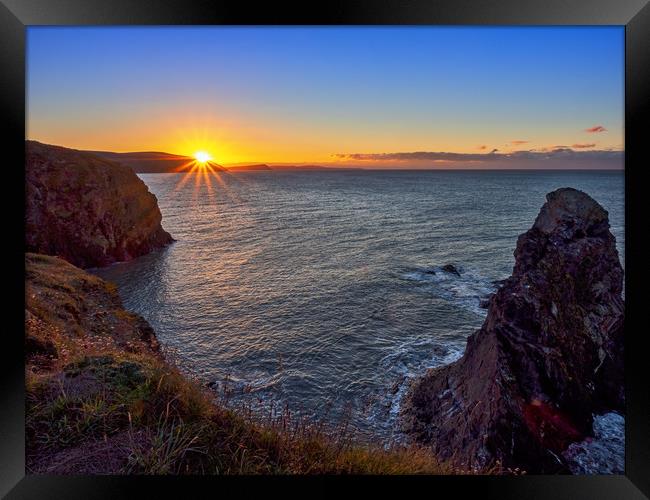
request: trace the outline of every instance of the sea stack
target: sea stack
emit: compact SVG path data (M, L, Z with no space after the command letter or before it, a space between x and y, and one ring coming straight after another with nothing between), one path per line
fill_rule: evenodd
M550 193L531 229L518 238L513 273L490 299L487 317L481 329L469 337L464 355L455 363L431 370L411 385L402 410L403 429L416 441L431 446L436 454L464 466L483 467L498 461L505 467L518 467L530 473L569 472L561 453L572 443L593 435L593 415L611 411L624 412L623 357L624 302L622 297L623 273L613 236L609 230L608 213L586 193L570 188L563 188Z
M128 167L86 152L26 141L26 251L58 256L81 268L105 266L118 261L127 261L170 243L174 239L161 226L162 217L155 197L140 178Z

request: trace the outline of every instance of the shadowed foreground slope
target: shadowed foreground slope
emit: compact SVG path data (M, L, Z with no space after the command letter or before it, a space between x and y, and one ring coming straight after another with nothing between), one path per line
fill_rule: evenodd
M410 473L448 474L456 472L453 468L440 464L429 451L415 447L386 450L380 447L354 444L343 428L330 429L304 421L295 421L286 413L259 423L219 405L214 395L197 382L186 377L161 355L154 333L144 319L124 310L114 286L58 258L35 254L26 254L26 295L27 473L91 474L147 473L152 474L285 473Z

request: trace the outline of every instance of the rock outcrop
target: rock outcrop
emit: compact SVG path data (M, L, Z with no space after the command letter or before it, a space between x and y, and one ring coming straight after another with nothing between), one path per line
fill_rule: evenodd
M40 369L48 368L50 364L62 362L80 352L99 352L109 348L131 352L158 352L159 346L153 329L141 316L125 311L115 286L58 258L44 255L28 253L25 257L26 308L25 313L25 346L26 364Z
M519 467L531 473L568 472L561 454L571 443L593 435L593 415L612 410L624 411L623 360L624 303L622 297L623 272L608 221L608 214L597 202L581 191L565 188L550 193L532 228L519 237L514 255L516 260L512 275L490 299L487 317L481 329L469 337L465 354L455 363L431 370L411 386L402 409L404 430L419 442L429 444L439 456L466 465L479 467L497 461L506 467Z
M129 260L172 242L173 238L161 226L162 217L155 197L129 167L83 152L27 140L26 149L26 251L58 256L82 268L105 266L114 262Z

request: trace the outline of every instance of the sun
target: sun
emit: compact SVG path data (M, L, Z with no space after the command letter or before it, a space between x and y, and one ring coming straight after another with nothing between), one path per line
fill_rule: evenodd
M210 161L212 158L210 154L204 151L197 151L194 155L194 157L198 163L204 164Z

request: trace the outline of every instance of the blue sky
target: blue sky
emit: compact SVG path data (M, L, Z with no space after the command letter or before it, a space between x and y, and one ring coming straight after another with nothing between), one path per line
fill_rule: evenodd
M365 161L378 161L376 155L408 152L509 153L521 150L548 150L562 145L583 152L623 148L624 74L624 31L622 27L265 27L28 27L28 138L71 147L120 151L157 150L186 154L197 148L209 149L223 162L267 161L272 162L350 161L349 155L369 155ZM585 130L599 125L607 130L596 133Z

